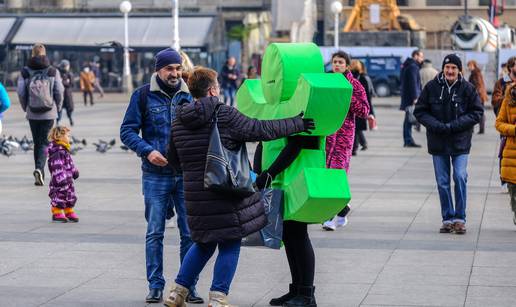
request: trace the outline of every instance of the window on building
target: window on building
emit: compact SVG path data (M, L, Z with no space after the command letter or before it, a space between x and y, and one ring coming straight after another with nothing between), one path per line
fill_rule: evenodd
M461 0L426 0L427 7L428 6L461 6L462 4Z
M506 0L505 4L507 5L505 6L516 6L516 0Z
M479 6L488 6L490 4L491 0L479 0Z

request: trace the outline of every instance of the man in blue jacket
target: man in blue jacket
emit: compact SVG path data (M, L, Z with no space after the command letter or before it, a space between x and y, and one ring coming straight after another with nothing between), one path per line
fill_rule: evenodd
M146 259L147 279L149 283L149 292L145 302L152 303L161 302L165 281L163 275L163 242L166 218L172 218L174 207L177 214L177 222L180 234L180 258L181 262L192 244L187 222L184 202L183 177L168 164L166 157L171 131L171 124L175 117L175 108L182 100L193 101L187 86L182 79L182 59L179 53L173 49L168 48L159 52L155 58L155 72L151 77L150 83L139 88L133 93L120 129L120 137L123 143L136 153L142 159L142 180L145 208L145 217L147 222L146 243ZM187 302L203 304L202 298L198 297L193 285ZM142 137L138 136L141 130Z
M400 76L401 88L401 99L400 110L405 111L405 116L403 124L403 131L404 147L414 147L418 148L422 146L416 143L412 137L412 125L408 118L407 108L413 106L416 102L421 92L420 67L424 60L424 56L422 50L414 50L411 55L403 64Z

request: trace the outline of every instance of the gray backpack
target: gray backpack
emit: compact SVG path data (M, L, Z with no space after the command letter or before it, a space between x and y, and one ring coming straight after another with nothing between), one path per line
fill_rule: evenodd
M27 90L28 106L32 113L43 113L52 110L54 103L53 94L54 82L54 78L50 77L48 73L49 68L39 70L28 70L29 76L27 80Z

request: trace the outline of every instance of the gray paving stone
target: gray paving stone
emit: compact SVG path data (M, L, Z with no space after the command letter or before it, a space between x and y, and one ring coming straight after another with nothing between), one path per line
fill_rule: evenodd
M405 284L401 286L397 285L383 285L375 284L365 299L364 304L408 305L417 306L463 306L465 299L467 286L450 286L420 285L415 285Z
M474 286L470 286L468 290L467 300L465 306L470 307L481 307L488 306L505 307L516 306L516 287L496 287Z

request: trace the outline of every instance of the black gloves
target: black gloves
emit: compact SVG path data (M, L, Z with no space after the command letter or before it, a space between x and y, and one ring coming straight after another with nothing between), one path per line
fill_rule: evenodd
M302 118L304 128L303 132L309 134L313 133L310 131L315 129L315 123L313 119L305 118L303 118L304 114L304 112L302 112L297 116Z

